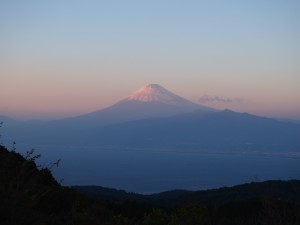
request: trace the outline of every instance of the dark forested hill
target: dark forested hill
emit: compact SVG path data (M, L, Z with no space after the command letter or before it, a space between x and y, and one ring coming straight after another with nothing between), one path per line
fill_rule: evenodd
M225 187L217 189L198 191L174 190L163 192L157 194L145 195L134 193L130 193L120 190L110 188L106 188L98 186L74 186L73 188L91 198L103 201L118 201L131 200L148 203L156 205L173 206L188 204L216 204L252 199L278 199L292 201L300 203L300 180L290 180L288 181L275 181L255 182L229 187Z
M46 168L38 169L35 163L35 159L39 155L34 155L33 151L29 152L26 159L19 154L13 151L9 151L4 147L0 145L0 225L16 224L20 225L25 224L37 225L44 224L53 224L57 225L64 224L103 224L102 221L109 221L111 216L105 209L98 205L93 209L99 211L97 214L92 211L93 202L87 199L72 189L62 187L52 176L50 170Z

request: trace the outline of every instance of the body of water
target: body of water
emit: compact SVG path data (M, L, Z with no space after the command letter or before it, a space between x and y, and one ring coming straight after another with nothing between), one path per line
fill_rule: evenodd
M169 151L133 150L108 150L96 148L54 147L44 147L37 148L37 152L42 154L42 158L39 163L46 166L60 158L62 159L60 166L53 169L53 173L57 180L63 179L62 185L97 185L115 188L133 192L144 193L151 193L164 191L174 189L184 189L195 190L215 188L245 183L253 181L275 180L300 179L300 159L274 156L260 156L237 154L186 153Z

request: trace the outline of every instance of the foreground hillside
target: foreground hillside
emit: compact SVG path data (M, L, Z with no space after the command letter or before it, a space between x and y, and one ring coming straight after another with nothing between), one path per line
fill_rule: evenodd
M47 224L51 225L68 224L125 224L158 225L162 224L179 225L199 224L220 225L248 224L255 225L262 224L295 225L300 223L299 189L300 189L299 181L257 183L253 186L249 185L204 192L172 191L147 197L139 195L120 192L110 189L102 189L103 198L98 198L98 202L85 197L74 189L63 187L53 178L48 168L38 168L35 163L35 159L39 156L30 151L26 158L13 151L9 151L4 147L0 145L0 225L6 225L15 224L19 225L26 224L34 225ZM141 197L149 199L141 201ZM95 193L99 193L99 188Z
M94 210L93 203L82 196L72 189L62 187L52 176L50 170L46 168L38 169L34 161L37 155L29 154L27 159L13 151L9 151L4 147L0 145L0 224L4 225L7 224L50 224L58 225L63 224L105 224L104 222L109 219L105 208L101 208L101 205L96 205Z

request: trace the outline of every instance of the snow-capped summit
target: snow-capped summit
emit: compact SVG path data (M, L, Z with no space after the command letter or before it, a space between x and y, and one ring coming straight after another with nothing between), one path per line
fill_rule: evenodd
M124 100L131 100L145 102L155 102L170 105L182 107L191 106L195 107L195 103L189 101L167 90L160 85L158 84L147 84L139 89L133 93L127 98Z

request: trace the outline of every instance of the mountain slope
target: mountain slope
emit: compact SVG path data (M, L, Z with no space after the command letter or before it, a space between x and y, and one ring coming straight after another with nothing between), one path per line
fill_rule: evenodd
M197 112L186 114L165 118L159 118L147 119L120 124L92 130L88 135L90 143L95 143L107 145L123 147L156 148L166 148L186 150L208 150L213 151L215 150L227 152L234 151L241 151L272 152L276 151L285 152L294 151L299 152L300 148L300 126L295 124L279 122L275 120L256 116L245 113L239 113L227 110L205 114L201 112Z

